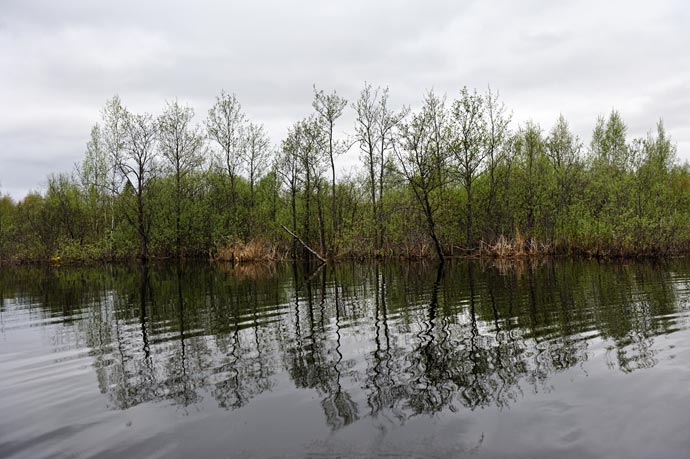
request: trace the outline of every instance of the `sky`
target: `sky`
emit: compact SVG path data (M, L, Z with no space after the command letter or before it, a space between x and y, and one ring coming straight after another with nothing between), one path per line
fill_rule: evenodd
M425 92L431 89L452 99L462 87L497 90L513 117L512 129L531 119L547 132L561 113L587 145L597 117L619 109L628 127L629 138L643 136L662 118L683 162L690 159L690 5L683 1L404 1L212 1L130 0L106 1L0 0L0 192L21 200L30 190L42 190L50 172L72 172L83 157L91 126L98 122L104 102L117 93L130 111L159 114L167 101L175 100L193 107L200 125L221 89L237 95L249 119L263 124L277 146L291 124L312 113L313 85L328 92L335 90L352 103L365 83L389 87L391 105L418 107ZM350 107L335 129L342 138L353 131L353 115ZM347 172L357 167L358 154L355 149L339 159L339 170Z

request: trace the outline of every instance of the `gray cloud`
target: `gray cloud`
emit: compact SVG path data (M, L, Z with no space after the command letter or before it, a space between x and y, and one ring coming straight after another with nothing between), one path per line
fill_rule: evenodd
M165 101L176 98L195 107L199 123L221 88L237 94L250 117L265 124L277 144L290 124L311 111L312 83L354 99L365 81L390 86L393 103L417 106L425 90L432 88L451 97L463 86L498 89L514 115L514 126L531 118L547 130L561 112L587 144L596 116L617 108L622 112L631 136L644 135L662 115L683 159L690 159L690 129L684 119L690 108L690 59L685 48L690 41L690 12L683 2L594 2L505 1L475 2L350 1L346 2L219 2L123 1L115 2L3 0L0 33L0 191L19 197L41 185L50 171L69 171L81 159L91 125L98 121L103 102L117 92L132 110L159 113ZM345 169L356 163L356 151L340 161ZM343 132L350 130L352 115L348 114L340 125Z

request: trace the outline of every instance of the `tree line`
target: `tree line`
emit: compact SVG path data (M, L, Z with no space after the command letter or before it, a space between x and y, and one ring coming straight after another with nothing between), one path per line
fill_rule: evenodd
M618 111L598 117L588 145L575 135L562 114L548 131L532 121L514 126L510 112L496 92L462 88L452 100L428 90L417 109L392 106L387 88L365 84L355 101L313 87L312 114L293 124L280 144L273 145L263 124L249 119L236 96L222 91L202 121L198 121L192 108L177 101L167 102L161 114L132 113L116 95L104 104L99 122L92 128L83 161L70 173L50 174L44 191L31 193L17 203L8 196L0 197L0 260L13 262L50 259L109 259L212 256L218 258L251 259L286 256L309 257L307 246L324 257L443 257L481 253L498 256L577 253L600 257L627 256L659 256L687 251L690 244L690 168L678 161L676 149L661 120L644 138L628 139L627 127ZM359 153L360 169L346 174L336 168L336 158L353 149ZM348 135L340 135L342 114L348 109L355 117Z

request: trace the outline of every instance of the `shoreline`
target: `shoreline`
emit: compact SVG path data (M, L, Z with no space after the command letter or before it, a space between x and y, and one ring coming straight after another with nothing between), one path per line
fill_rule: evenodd
M37 259L0 260L0 269L29 266L50 267L62 267L119 266L131 264L144 264L200 262L207 262L213 264L229 264L235 266L273 265L280 263L301 263L336 264L344 262L428 262L439 263L438 258L432 254L417 256L401 255L383 256L361 255L344 255L332 257L327 257L327 262L321 262L315 258L308 259L287 257L271 258L255 258L233 259L198 256L181 257L169 256L152 256L144 261L135 256L104 259L90 258L64 258L57 257ZM481 261L520 262L526 261L559 260L618 262L633 261L658 261L687 258L690 252L669 252L665 254L651 254L647 253L631 254L595 254L579 251L572 251L568 253L551 253L525 254L505 256L498 256L477 251L467 254L445 255L444 262L476 260Z

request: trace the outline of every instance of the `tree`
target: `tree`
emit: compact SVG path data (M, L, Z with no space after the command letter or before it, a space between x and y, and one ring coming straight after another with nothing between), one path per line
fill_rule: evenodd
M330 252L335 252L336 248L335 245L338 235L338 214L337 207L336 186L335 157L346 150L345 145L334 140L334 128L335 122L342 114L347 104L347 100L337 95L335 91L330 94L325 94L323 90L317 90L314 85L314 99L312 104L320 118L328 139L328 153L331 170L331 200L332 236L333 240L329 248Z
M115 217L115 197L121 191L122 183L122 175L119 170L118 164L121 160L125 146L127 131L127 123L128 113L126 109L122 104L119 96L116 95L106 103L102 113L102 117L103 125L100 133L104 148L108 156L109 184L110 228L108 242L111 257L113 254L113 242L116 218Z
M108 154L105 147L100 126L97 124L92 127L90 138L88 142L84 159L81 165L77 170L81 184L82 189L86 196L93 219L92 225L94 233L98 236L103 236L103 231L108 223L108 206L110 185L109 183L110 167ZM101 216L103 219L101 226L100 221Z
M429 234L433 242L439 260L442 264L444 260L443 249L437 234L435 216L437 204L432 202L432 194L443 185L446 166L445 136L445 112L444 101L438 98L431 90L426 96L424 106L421 112L413 114L409 122L401 124L399 146L395 150L402 173L413 192L415 198L423 211L428 228Z
M168 103L164 112L158 119L158 147L162 158L174 178L175 188L174 204L175 220L175 248L177 257L181 254L182 237L181 218L183 207L187 203L188 197L184 182L186 178L203 164L204 158L203 153L204 141L201 129L197 126L192 125L194 110L188 106L182 106L177 102Z
M629 151L626 140L627 128L619 112L613 109L608 118L599 117L593 133L593 137L590 145L590 149L595 161L611 166L620 171L627 169L630 165Z
M675 165L677 158L677 148L668 135L664 126L663 120L660 119L657 123L656 128L656 137L649 133L644 142L645 151L646 155L644 161L660 173L667 172Z
M255 203L255 184L265 170L269 162L270 148L270 140L263 126L259 124L249 123L246 129L243 144L242 154L249 179L250 193L250 208L254 211Z
M59 234L56 230L56 223L46 210L45 200L41 194L34 192L30 192L24 199L17 204L16 212L17 242L23 248L24 256L31 260L40 259L45 259L54 256Z
M237 214L237 201L236 180L241 158L243 135L246 123L244 114L241 106L235 95L229 95L223 91L216 99L215 105L209 110L206 123L208 135L220 148L216 155L217 160L227 175L230 183L230 190L228 202L231 209L232 218L235 219ZM230 230L230 222L227 220L227 229Z
M10 196L4 194L0 194L0 263L4 260L10 259L11 256L16 254L17 250L16 246L17 242L15 239L16 229L15 224L17 209L16 205Z
M79 187L71 174L59 173L49 175L44 205L44 211L43 218L49 222L57 236L83 244L88 231L88 227L85 220L84 200Z
M324 168L324 157L322 153L326 141L318 119L313 115L296 124L299 140L296 144L295 154L302 174L299 179L302 184L304 211L302 233L307 242L312 241L312 198L321 180ZM324 224L322 216L317 214L319 225L319 236L322 253L325 247L324 235ZM317 201L317 209L320 214L320 201ZM308 251L303 254L308 258ZM319 192L317 199L321 196Z
M293 234L297 234L297 204L298 182L298 174L299 164L297 152L301 147L302 138L299 123L297 123L288 130L288 134L281 144L281 150L276 160L275 170L281 178L283 183L288 187L290 197L291 219L291 229ZM293 257L297 258L297 240L293 237Z
M545 141L545 149L555 175L556 183L556 200L555 207L559 215L558 222L561 234L565 229L567 224L572 222L566 220L569 216L570 209L579 191L576 186L580 180L582 143L571 131L565 117L561 114Z
M612 110L608 118L599 117L595 126L590 144L589 175L590 183L586 191L587 207L592 216L598 254L602 247L615 245L617 249L621 248L622 239L620 235L628 217L627 213L632 212L629 192L634 186L634 177L631 173L634 167L633 149L629 147L626 137L627 129L618 111Z
M639 165L636 172L636 183L635 214L637 218L636 233L638 245L642 245L649 250L667 252L672 238L680 225L677 217L679 209L684 207L679 198L678 193L674 193L674 184L677 180L674 171L676 164L676 147L666 132L663 121L659 120L657 124L655 134L649 132L645 139L638 139L634 144L639 156Z
M471 93L465 86L460 92L460 96L452 104L450 122L448 129L449 149L454 158L460 181L466 192L466 207L465 224L467 247L472 250L474 244L473 223L473 184L488 153L486 146L487 132L484 98L475 91Z
M384 181L387 167L387 156L392 146L394 138L394 132L398 124L406 115L408 111L405 107L399 112L392 111L388 105L389 89L374 88L367 82L354 106L356 112L355 131L355 138L360 147L361 158L365 165L368 175L368 184L372 210L372 221L375 228L374 235L376 253L380 255L383 245L385 234L385 228L383 214Z
M551 174L541 127L533 122L529 122L519 130L513 143L515 158L517 162L514 198L518 206L517 211L523 219L523 229L530 238L535 238L538 228L541 235L552 235L553 223L553 213L555 209L555 204L551 198L554 194Z
M124 132L124 147L121 154L117 159L116 167L129 188L133 190L135 202L133 206L136 212L136 220L127 213L126 218L136 227L140 240L139 258L143 261L148 260L148 255L151 221L150 209L148 204L150 185L156 171L157 163L156 148L156 141L158 126L151 114L134 114L128 113L125 117L126 122Z
M499 232L500 220L496 212L499 181L501 178L505 181L507 177L499 177L498 174L500 165L506 161L507 142L510 136L509 124L511 120L510 114L506 113L506 106L500 101L498 92L494 92L489 88L484 97L487 130L485 138L486 158L486 170L488 174L489 185L488 196L486 200L486 214L489 221L493 221L492 238L497 236Z

